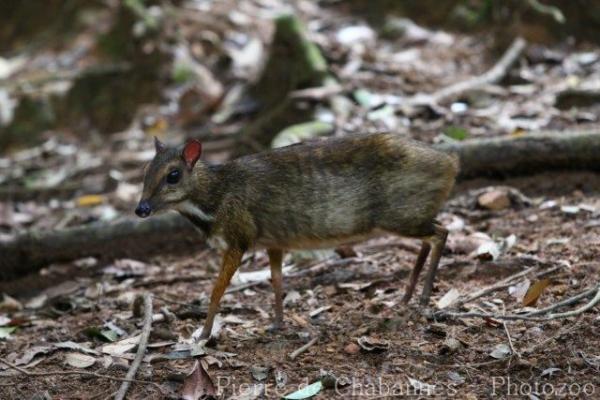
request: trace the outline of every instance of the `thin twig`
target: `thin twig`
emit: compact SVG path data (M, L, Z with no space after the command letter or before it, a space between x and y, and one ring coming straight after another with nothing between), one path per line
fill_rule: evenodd
M194 282L211 279L205 275L194 275L185 275L167 278L156 279L152 280L137 282L133 284L133 287L139 288L140 287L148 287L160 285L170 285L181 282Z
M589 289L575 296L571 297L549 306L528 313L525 315L530 316L539 315L548 313L549 311L553 311L559 308L576 303L580 300L590 296L597 292L600 287L596 286Z
M145 293L143 298L144 302L144 318L142 331L136 355L126 375L126 379L130 380L134 378L145 354L150 334L152 322L152 297L150 293ZM122 400L124 399L131 382L127 381L124 381L121 386L115 397L115 400Z
M555 319L566 318L579 315L583 313L597 305L600 301L600 285L598 285L596 294L592 300L583 306L577 309L568 312L553 314L548 314L548 319Z
M240 291L256 286L267 283L269 281L265 280L260 280L262 281L255 281L242 284L236 286L232 286L226 289L225 294L228 294Z
M418 95L408 100L408 104L415 105L436 105L445 100L459 96L465 93L482 87L488 85L497 83L505 77L512 66L516 62L526 46L526 41L522 38L516 38L501 58L492 68L481 75L461 82L456 83L441 89L431 94L423 95Z
M470 368L474 369L480 367L507 361L509 358L504 358L500 359L496 359L487 361L472 363L467 363L463 364L455 363L451 364L435 363L427 360L423 360L427 363L431 365L440 366L451 368Z
M552 314L548 314L541 317L533 317L528 314L522 315L507 315L496 313L468 312L451 312L439 311L435 316L455 318L481 318L501 320L517 320L541 322L572 317L582 314L600 303L600 284L596 288L596 294L592 300L579 308L568 312ZM552 307L548 307L548 309L554 309L553 305ZM566 300L560 303L565 303L568 301Z
M511 284L515 280L521 277L525 276L535 269L535 267L530 267L530 268L510 276L489 286L483 288L462 299L460 299L455 303L457 307L458 306L484 296L488 294L505 288Z
M334 266L343 266L357 262L363 261L365 260L358 257L349 257L351 258L337 259L329 259L318 263L313 266L288 275L290 277L299 277L318 273L322 270L327 269Z
M537 343L526 349L521 353L525 354L529 354L533 353L536 349L544 346L548 343L552 341L556 340L567 333L571 332L579 326L582 320L582 315L576 320L574 324L571 325L559 330L557 333L541 342Z
M367 244L355 246L355 249L361 251L376 251L388 249L399 249L408 251L412 253L419 253L420 247L414 244L405 242L401 242L395 241L396 242Z
M483 288L468 296L463 299L459 299L456 303L456 306L459 306L468 302L470 302L476 299L484 296L493 292L507 288L509 286L517 279L527 275L535 269L535 267L531 267L527 269L518 273L512 275L494 284L487 287ZM544 270L540 271L534 275L535 279L552 273L564 267L563 265L557 265L557 266Z
M517 352L513 344L513 342L509 331L507 325L505 321L502 322L508 341L512 354L516 355L519 359L521 357L519 353L520 352ZM506 312L505 308L505 306L503 311L505 315Z
M61 376L79 375L92 376L100 378L103 378L115 381L126 382L131 382L145 384L149 384L154 386L162 392L162 388L156 382L134 379L130 379L117 377L109 375L99 374L94 372L86 371L79 371L71 370L61 371L39 372L32 372L17 366L0 357L0 363L1 363L12 369L22 373L29 377L38 377Z
M293 360L303 353L307 350L318 341L318 337L314 337L314 338L309 341L309 342L297 349L291 353L289 355L290 360Z
M327 85L316 87L312 87L291 91L288 95L290 98L295 99L322 100L342 93L345 89L344 87L338 84L333 84L331 85Z
M435 315L440 316L452 318L479 318L501 320L520 320L527 321L540 322L547 321L547 318L537 317L528 317L524 315L514 315L512 314L504 315L496 313L472 312L440 312Z

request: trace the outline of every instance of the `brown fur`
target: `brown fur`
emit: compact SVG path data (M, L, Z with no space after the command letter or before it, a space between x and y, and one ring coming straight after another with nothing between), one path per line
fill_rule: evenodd
M275 252L291 249L323 247L364 239L383 232L425 239L437 236L435 217L452 188L457 171L457 161L450 156L413 141L388 133L328 139L318 142L294 145L237 159L223 165L211 166L199 161L190 172L181 158L182 148L168 148L159 152L149 166L145 177L143 199L149 201L153 210L174 209L186 216L208 235L219 239L228 260L242 259L238 255L253 247L266 247ZM163 178L174 168L180 168L184 176L177 185L168 185ZM225 284L220 275L219 285ZM231 269L230 262L224 269Z

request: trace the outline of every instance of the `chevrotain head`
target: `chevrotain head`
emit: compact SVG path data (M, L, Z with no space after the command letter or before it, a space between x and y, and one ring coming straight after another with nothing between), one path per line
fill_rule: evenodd
M194 170L204 169L202 162L198 163L202 150L201 142L191 138L183 147L168 147L155 137L156 154L145 170L143 194L134 213L143 219L158 211L171 209L175 209L189 198L199 171Z

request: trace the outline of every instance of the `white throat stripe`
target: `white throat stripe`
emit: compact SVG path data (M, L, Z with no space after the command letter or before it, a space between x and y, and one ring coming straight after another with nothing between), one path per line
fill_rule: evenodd
M214 220L213 216L206 213L200 208L191 202L189 201L184 201L178 208L179 212L190 214L206 222L210 222Z

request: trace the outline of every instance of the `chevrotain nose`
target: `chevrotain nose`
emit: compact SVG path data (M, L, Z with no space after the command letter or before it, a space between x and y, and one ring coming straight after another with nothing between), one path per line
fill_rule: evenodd
M145 218L149 216L151 212L151 208L149 202L147 201L140 201L140 202L135 210L136 215L142 218Z

